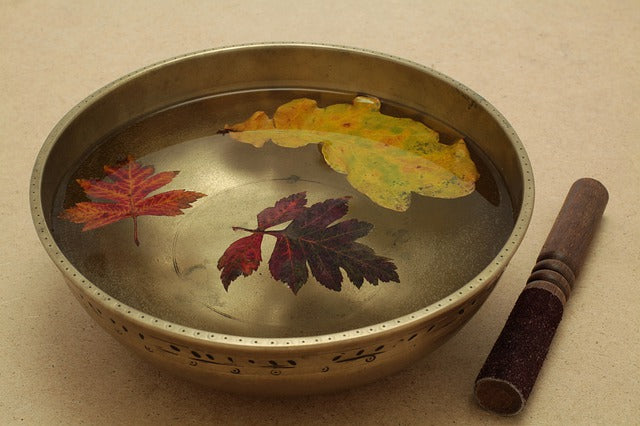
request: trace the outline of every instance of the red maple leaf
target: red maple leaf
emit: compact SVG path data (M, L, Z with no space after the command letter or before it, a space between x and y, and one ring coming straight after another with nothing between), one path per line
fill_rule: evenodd
M83 232L108 225L129 217L133 219L135 244L139 246L137 217L145 215L162 216L174 216L183 214L182 209L190 208L192 203L206 194L180 189L163 192L147 197L152 192L168 184L180 172L171 171L154 174L154 166L144 166L136 161L133 157L129 156L126 163L115 167L109 166L103 167L107 176L101 180L87 179L77 179L78 184L82 187L86 195L92 199L101 201L78 202L72 207L66 209L60 214L60 218L76 223L84 223Z
M269 262L269 269L274 279L284 282L295 294L308 281L309 269L315 279L329 289L340 291L343 278L341 269L345 271L348 277L356 287L360 288L365 280L376 286L379 281L385 282L392 281L399 282L395 264L388 259L377 255L370 247L354 241L364 236L374 227L371 223L352 219L332 224L348 212L348 197L331 199L306 207L306 192L301 192L279 200L273 207L264 210L258 214L258 228L254 230L238 227L232 229L251 232L250 236L244 237L231 244L218 261L218 268L221 272L221 280L226 290L239 275L248 276L258 269L261 261L261 247L263 235L270 235L276 238L276 243ZM283 230L268 230L270 227L291 221Z

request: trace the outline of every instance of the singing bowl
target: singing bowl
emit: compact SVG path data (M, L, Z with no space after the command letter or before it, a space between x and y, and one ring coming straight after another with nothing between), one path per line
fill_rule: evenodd
M445 75L415 63L375 52L338 46L291 43L270 43L219 48L176 57L128 74L90 95L65 115L48 136L36 160L31 181L31 208L35 228L44 247L87 314L122 344L146 360L174 374L227 391L261 394L296 394L326 392L366 383L400 370L443 343L465 324L485 301L522 240L532 214L534 191L532 171L523 145L504 117L482 97ZM255 110L272 107L292 95L316 96L323 102L361 94L378 97L392 114L394 104L419 113L434 125L464 136L476 157L488 165L480 173L503 183L490 188L480 180L475 194L457 201L414 196L408 212L400 213L377 207L350 186L344 176L325 167L316 147L292 150L271 145L259 149L238 143L212 143L217 128ZM338 196L349 196L349 213L376 226L364 241L380 255L395 260L401 282L365 283L360 290L345 280L341 293L326 289L312 279L296 294L269 276L266 247L262 268L250 277L240 277L225 291L215 262L228 245L241 236L232 226L255 227L256 214L282 197L307 190L311 203ZM180 216L140 218L141 247L131 244L131 223L126 221L82 233L81 226L61 220L60 212L82 196L75 178L99 178L110 152L119 151L153 163L157 171L181 169L174 186L208 194ZM200 148L194 156L183 152L185 140ZM491 207L480 215L465 202ZM502 220L498 232L491 227Z

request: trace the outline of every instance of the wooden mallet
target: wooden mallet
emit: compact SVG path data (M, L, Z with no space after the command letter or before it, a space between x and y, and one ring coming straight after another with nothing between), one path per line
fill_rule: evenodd
M485 409L503 415L515 415L523 409L534 385L562 316L565 304L570 294L572 287L587 254L587 249L608 201L608 191L599 181L584 177L573 184L550 232L524 289L517 300L500 334L476 379L474 392L477 401Z

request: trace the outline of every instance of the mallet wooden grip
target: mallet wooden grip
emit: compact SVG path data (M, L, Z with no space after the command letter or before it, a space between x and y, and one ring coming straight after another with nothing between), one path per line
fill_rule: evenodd
M475 395L478 402L484 409L505 415L517 414L522 410L533 387L563 313L564 306L570 294L573 284L586 256L587 249L608 201L608 193L604 186L594 179L583 178L573 184L544 245L525 287L508 318L506 323L478 376L475 383Z

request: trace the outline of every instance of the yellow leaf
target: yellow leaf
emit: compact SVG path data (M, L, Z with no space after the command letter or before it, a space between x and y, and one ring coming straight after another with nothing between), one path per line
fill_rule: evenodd
M297 148L312 143L322 145L322 153L328 165L336 171L347 175L347 179L353 187L381 206L398 211L406 211L410 205L412 191L421 195L442 198L455 198L467 195L473 191L479 175L466 146L465 142L461 139L450 145L440 143L438 133L421 123L408 118L399 118L385 115L379 112L380 102L377 98L360 96L355 98L352 104L336 104L320 109L314 100L303 98L294 100L279 107L271 120L262 110L254 113L248 120L225 128L234 139L260 148L269 140L282 147Z

